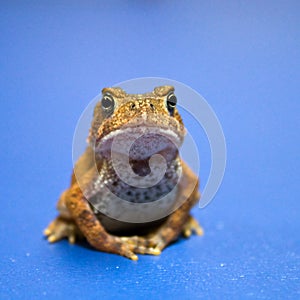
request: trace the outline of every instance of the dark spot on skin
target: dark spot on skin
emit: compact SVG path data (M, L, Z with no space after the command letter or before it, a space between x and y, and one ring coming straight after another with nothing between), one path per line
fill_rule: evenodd
M169 179L172 178L173 174L172 174L169 172L168 171L165 175L165 178Z
M91 215L90 211L86 209L84 210L82 210L79 216L79 217L83 217L84 218Z

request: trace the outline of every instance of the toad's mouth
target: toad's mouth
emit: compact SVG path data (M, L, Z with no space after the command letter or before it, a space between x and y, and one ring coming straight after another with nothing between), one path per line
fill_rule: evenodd
M106 159L110 159L114 153L126 157L132 161L136 161L147 160L155 154L162 154L167 161L171 161L177 156L179 147L181 146L182 140L175 132L167 128L161 128L145 126L139 126L135 127L124 127L111 132L96 142L96 152Z

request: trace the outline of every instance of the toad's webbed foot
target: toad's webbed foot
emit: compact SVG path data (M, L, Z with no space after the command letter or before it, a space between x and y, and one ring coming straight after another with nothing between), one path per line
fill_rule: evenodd
M184 224L181 229L177 228L175 229L171 227L167 226L162 226L154 233L146 236L142 236L122 237L121 240L127 243L132 245L132 248L135 253L148 254L153 254L157 255L161 253L161 251L173 241L177 239L181 232L184 237L190 237L192 233L199 235L203 235L204 231L197 221L190 215L187 220Z
M133 236L129 237L120 237L120 239L124 244L128 245L131 250L132 251L137 254L142 254L159 255L161 254L161 250L159 248L155 247L155 244L154 243L150 245L150 243L147 243L145 238L144 237L136 236Z

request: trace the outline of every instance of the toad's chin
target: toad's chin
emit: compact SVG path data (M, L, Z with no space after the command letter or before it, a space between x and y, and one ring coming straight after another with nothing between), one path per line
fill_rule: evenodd
M181 146L181 140L179 136L169 129L164 129L153 127L142 127L129 127L125 129L124 128L111 132L96 143L95 151L105 158L109 160L114 152L119 155L123 155L131 160L141 161L142 160L147 160L155 154L162 154L167 161L173 160L177 156L179 147Z

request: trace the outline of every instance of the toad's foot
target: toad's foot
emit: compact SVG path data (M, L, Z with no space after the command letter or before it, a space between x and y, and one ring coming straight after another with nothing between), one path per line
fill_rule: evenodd
M168 244L163 236L158 231L158 233L147 235L149 236L139 236L123 237L120 239L130 245L135 253L146 254L152 254L157 255L161 254L161 252L167 245Z
M49 242L52 243L56 242L64 238L68 238L69 242L73 244L75 243L76 236L82 236L82 235L77 226L72 220L69 220L60 216L55 219L55 220L51 222L47 228L43 232Z
M133 236L129 237L120 237L121 242L126 245L130 248L131 251L137 254L142 254L159 255L161 254L161 250L159 248L151 246L150 243L147 243L145 238L138 236Z
M182 233L184 237L190 237L192 233L194 233L200 236L201 236L204 234L204 230L203 229L199 224L197 220L191 216L189 216L189 217L183 228Z
M197 221L190 215L188 219L183 226L181 230L178 231L178 234L174 234L174 229L167 226L163 226L156 232L147 236L141 236L123 237L122 240L127 242L127 244L131 244L133 248L135 253L148 254L156 254L156 255L160 254L163 249L171 242L175 240L180 235L180 231L185 237L190 237L192 233L199 235L203 235L204 231Z

